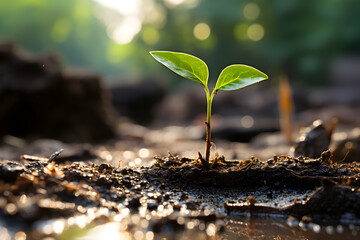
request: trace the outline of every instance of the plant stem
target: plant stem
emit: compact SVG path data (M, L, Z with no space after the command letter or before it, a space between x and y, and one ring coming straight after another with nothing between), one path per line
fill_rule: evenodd
M209 163L210 155L210 149L212 144L211 139L211 114L212 102L214 94L211 94L211 96L207 87L205 88L207 100L207 122L205 123L206 125L206 149L205 160L208 164Z

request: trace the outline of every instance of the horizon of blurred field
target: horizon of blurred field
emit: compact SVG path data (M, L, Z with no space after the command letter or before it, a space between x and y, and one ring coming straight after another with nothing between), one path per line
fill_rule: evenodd
M211 81L214 81L222 69L229 64L242 63L254 66L269 74L273 78L285 74L293 81L309 85L327 85L332 64L338 58L359 56L360 52L359 1L343 0L321 0L316 2L299 0L280 0L268 1L264 0L248 1L230 0L226 1L208 0L79 0L48 1L44 0L13 0L0 2L0 40L9 39L15 41L20 47L37 54L45 52L58 52L65 66L78 67L90 69L114 80L126 76L142 79L161 76L178 80L178 78L155 62L148 53L151 50L170 50L190 53L201 58L209 65Z

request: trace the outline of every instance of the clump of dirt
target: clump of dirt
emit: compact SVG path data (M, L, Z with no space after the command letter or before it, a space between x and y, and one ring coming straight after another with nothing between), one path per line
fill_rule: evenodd
M16 45L10 42L0 42L0 137L8 135L17 136L27 139L50 138L58 139L68 142L91 142L109 139L116 136L115 128L116 114L111 102L109 93L102 83L101 77L96 74L85 71L75 70L64 70L60 63L59 56L53 55L35 56L18 49Z
M206 186L233 188L252 189L262 187L266 187L270 189L313 189L322 185L324 181L330 181L336 184L342 184L353 187L360 187L359 172L360 163L355 163L339 164L331 162L331 151L324 151L319 159L303 158L297 158L287 155L275 156L271 159L264 162L260 161L255 157L244 161L234 161L218 160L211 162L209 167L205 168L200 161L186 158L182 158L171 156L165 158L155 157L157 162L147 172L150 177L160 175L164 181L183 186L191 185Z

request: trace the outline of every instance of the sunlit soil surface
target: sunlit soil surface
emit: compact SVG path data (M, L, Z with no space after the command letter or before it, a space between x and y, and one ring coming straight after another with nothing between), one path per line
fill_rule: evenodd
M71 162L71 158L61 158L62 153L52 161L42 158L23 156L21 161L4 161L0 162L1 194L0 200L1 210L1 239L17 238L38 239L49 236L61 239L103 239L111 235L113 239L157 239L161 238L178 239L214 239L222 237L226 239L273 239L277 237L296 239L326 236L330 239L356 239L359 229L359 164L331 164L327 153L318 159L299 159L284 155L274 157L266 161L260 161L256 158L240 161L228 161L223 159L211 162L208 168L204 168L199 160L195 159L178 157L171 154L150 160L151 150L140 146L137 151L118 150L123 159L128 154L129 164L134 161L135 167L114 166L106 161L111 152L106 154L104 148L97 148L93 161ZM148 167L136 167L137 158L153 163Z
M205 144L201 137L201 129L196 127L170 127L159 130L146 129L135 125L123 126L121 139L95 145L85 144L66 144L58 141L46 139L24 144L21 139L9 138L6 145L0 146L0 239L40 239L48 237L58 239L220 239L358 239L360 232L359 163L334 162L328 151L318 159L295 158L288 155L290 148L277 133L264 135L248 144L214 140L211 159L217 157L205 168L198 158L198 152L204 152ZM334 134L333 139L345 140L346 132ZM50 162L48 157L60 149L65 149Z

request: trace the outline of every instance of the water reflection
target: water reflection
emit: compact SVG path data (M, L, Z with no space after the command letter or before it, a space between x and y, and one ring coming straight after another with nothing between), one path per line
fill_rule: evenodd
M215 224L211 223L210 223L207 228L206 230L206 234L209 236L215 236L216 231L216 227Z
M53 224L53 231L55 234L59 234L63 232L65 225L65 221L63 220L56 220Z
M75 219L75 223L78 227L83 228L86 226L87 222L87 217L85 216L76 216Z
M27 237L25 233L22 231L20 231L16 233L14 237L14 240L26 240L26 236Z
M113 165L114 166L122 167L126 167L126 166L134 168L135 167L139 167L143 166L150 165L152 160L153 155L152 157L153 152L150 149L146 148L136 148L132 150L118 150L124 148L124 146L115 146L114 149L108 149L102 146L96 150L96 154L100 159L109 163Z
M115 223L116 222L112 222L106 224L95 227L89 231L88 232L85 236L77 238L79 240L88 240L109 239L121 239L128 240L132 239L131 235L129 232L123 231L119 228L119 224Z
M11 203L10 203L8 204L7 204L5 208L6 212L10 215L12 215L16 214L17 210L17 208L15 204Z
M149 149L145 148L141 148L138 152L138 155L142 158L146 158L150 156L150 152Z
M218 217L217 219L204 221L204 215L202 211L198 212L199 218L191 218L191 211L185 210L179 212L169 211L165 214L167 207L163 207L151 211L145 208L140 208L138 213L131 213L128 208L121 205L117 214L109 214L104 211L101 213L111 217L107 223L96 226L89 229L85 229L80 238L72 235L71 231L66 236L73 236L66 239L86 240L101 239L132 239L147 240L167 238L170 239L234 239L264 239L264 235L269 239L318 239L327 238L328 240L337 239L341 236L347 236L349 240L358 236L359 226L351 225L347 227L342 225L332 226L333 225L323 226L313 223L302 224L293 218L289 218L287 222L271 218L266 219L246 218L226 218ZM42 233L49 236L61 233L70 225L78 225L81 229L91 220L85 215L69 218L68 220L60 219L44 222L41 229ZM6 229L0 227L0 235L1 239L10 239ZM22 232L18 232L15 236L16 240L26 239L26 234ZM87 210L91 214L101 214Z
M176 223L184 227L177 227L171 222L171 218L165 221L160 224L150 225L147 220L132 216L131 219L128 219L121 222L112 222L100 225L93 228L86 232L86 234L81 237L73 238L77 240L108 239L127 239L148 240L164 238L172 239L177 235L176 239L187 239L190 237L195 237L195 239L208 239L208 237L214 237L218 236L219 228L217 224L213 223L206 224L198 219L186 219L183 217L177 217ZM178 234L177 230L181 230L181 234Z
M0 225L0 239L6 240L10 240L11 238L11 237L7 229L8 228L2 227Z

